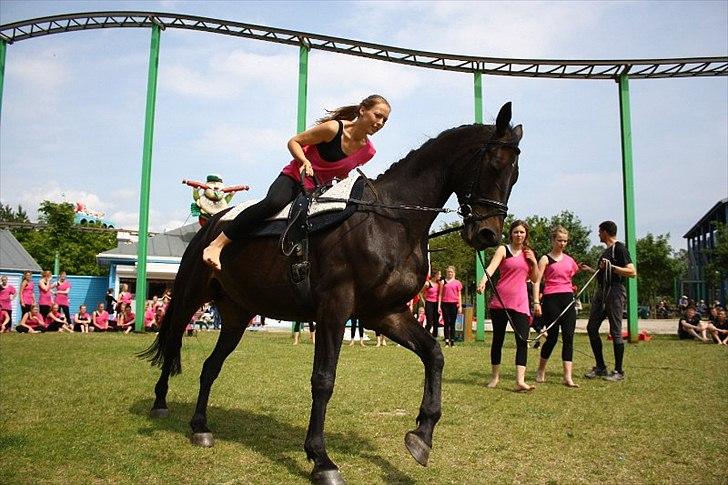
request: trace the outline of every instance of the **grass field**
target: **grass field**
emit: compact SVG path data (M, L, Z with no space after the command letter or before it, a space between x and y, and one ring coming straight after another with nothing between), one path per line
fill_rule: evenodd
M504 375L499 389L487 390L488 342L443 349L446 359L443 383L443 416L435 432L434 448L428 468L419 467L403 446L404 432L413 428L422 392L422 366L414 354L391 344L384 348L344 346L326 426L328 451L350 484L368 483L623 482L728 483L728 349L664 336L626 348L627 381L619 383L578 379L581 389L568 389L560 384L560 346L556 349L548 381L529 394L512 393L514 344L511 338L504 353ZM184 338L182 375L172 379L168 401L172 415L163 421L147 418L158 372L132 355L152 342L150 335L0 334L0 483L54 482L157 483L306 483L311 468L302 450L310 404L309 379L313 348L305 334L302 345L294 347L285 333L249 333L228 360L212 392L208 417L217 442L213 449L194 447L188 443L188 422L194 408L201 365L213 347L217 333ZM579 376L593 365L589 357L577 352L574 364ZM586 336L577 334L576 351L590 353ZM529 379L532 383L537 352L529 354Z

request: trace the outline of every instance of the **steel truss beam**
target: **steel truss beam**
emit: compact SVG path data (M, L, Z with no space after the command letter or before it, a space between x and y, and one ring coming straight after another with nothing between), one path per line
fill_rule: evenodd
M443 54L402 48L277 28L182 14L130 11L111 11L60 15L0 25L0 40L10 44L16 42L46 35L84 30L111 28L151 28L154 24L163 29L172 28L201 31L290 45L303 46L313 49L374 59L411 66L451 71L504 76L579 79L617 79L620 74L629 73L630 79L643 79L710 76L728 76L728 56L692 58L608 60L551 60L494 58Z

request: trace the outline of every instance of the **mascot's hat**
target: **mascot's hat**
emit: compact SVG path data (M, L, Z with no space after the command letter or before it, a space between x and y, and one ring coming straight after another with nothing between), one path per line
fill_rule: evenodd
M207 174L206 182L218 182L222 183L223 182L222 177L216 174L209 174L208 176Z

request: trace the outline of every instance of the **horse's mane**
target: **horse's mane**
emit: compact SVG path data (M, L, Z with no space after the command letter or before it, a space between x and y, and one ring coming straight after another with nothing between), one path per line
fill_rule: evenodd
M480 125L466 124L444 130L436 136L425 141L419 148L413 149L403 158L393 163L382 173L375 180L379 180L394 171L398 170L402 167L406 167L409 169L415 168L416 164L410 162L418 157L440 139L447 137L454 133L468 128L477 127L485 128L485 133L488 137L491 136L495 129L495 125Z

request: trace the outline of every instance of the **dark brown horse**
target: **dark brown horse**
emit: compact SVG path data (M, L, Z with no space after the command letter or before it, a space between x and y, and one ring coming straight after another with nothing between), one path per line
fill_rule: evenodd
M441 378L444 361L438 342L420 326L407 307L407 302L422 288L428 271L427 248L429 229L438 213L363 206L339 227L310 236L311 283L314 300L313 311L298 307L287 278L287 260L281 253L277 238L256 238L232 243L221 253L222 272L215 272L203 263L202 251L224 226L217 216L195 235L184 254L173 289L173 297L155 343L144 354L163 369L156 385L152 416L168 415L166 400L169 376L181 372L180 353L183 333L194 312L205 302L215 300L224 322L216 346L202 368L196 412L190 421L193 444L212 446L213 440L206 416L209 393L226 357L237 347L249 321L256 313L283 320L317 321L317 332L312 377L312 407L304 449L314 465L311 477L315 483L344 483L337 467L327 454L323 430L328 401L332 396L346 319L358 316L365 328L377 331L416 353L425 366L424 393L414 429L405 434L405 446L419 463L426 466L432 444L433 429L441 415ZM499 243L510 191L518 176L518 145L522 136L522 126L511 127L511 104L502 106L495 125L467 125L447 130L397 162L365 189L363 199L390 205L413 205L442 208L452 193L457 194L465 225L460 234L468 244L480 250Z

